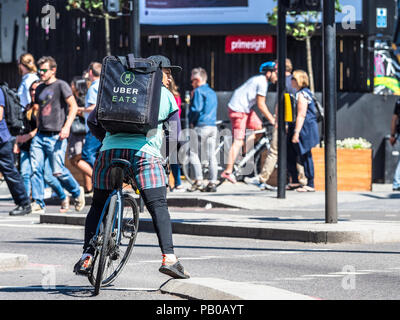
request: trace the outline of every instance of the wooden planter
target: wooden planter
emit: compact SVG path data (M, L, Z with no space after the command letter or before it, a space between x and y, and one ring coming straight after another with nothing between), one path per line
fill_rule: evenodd
M337 177L338 191L372 191L372 149L337 149ZM315 189L321 191L325 190L325 171L324 148L313 148L312 151L315 175Z

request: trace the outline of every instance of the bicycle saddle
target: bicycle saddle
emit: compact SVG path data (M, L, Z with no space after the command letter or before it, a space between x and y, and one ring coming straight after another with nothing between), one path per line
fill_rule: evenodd
M123 169L131 167L131 163L128 160L116 158L111 160L111 165L114 167L118 167Z

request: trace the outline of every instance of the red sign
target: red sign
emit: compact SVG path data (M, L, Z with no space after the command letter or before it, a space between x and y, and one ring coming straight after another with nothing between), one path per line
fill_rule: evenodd
M227 36L225 40L225 53L276 53L276 40L274 36L252 36L246 35L244 36Z

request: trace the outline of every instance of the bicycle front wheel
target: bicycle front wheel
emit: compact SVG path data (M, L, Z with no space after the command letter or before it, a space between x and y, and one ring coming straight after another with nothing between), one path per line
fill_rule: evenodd
M121 272L129 259L136 240L139 226L139 211L135 198L128 193L124 193L123 197L122 220L120 224L122 229L118 231L118 223L119 225L118 216L115 223L111 222L109 245L103 269L102 276L101 286L106 286L111 284ZM113 215L112 203L110 201L109 211L108 213ZM96 287L97 277L91 280L92 284ZM101 251L100 256L97 275L99 272L100 264L102 263L101 256ZM107 218L105 228L107 228Z
M117 195L113 195L111 198L108 210L107 215L103 224L104 228L103 227L104 232L102 236L102 242L100 252L99 259L97 263L97 269L96 276L94 280L95 291L94 294L98 296L100 288L102 285L103 273L105 269L107 261L109 257L111 245L111 235L113 222L117 203ZM92 272L95 273L95 270Z

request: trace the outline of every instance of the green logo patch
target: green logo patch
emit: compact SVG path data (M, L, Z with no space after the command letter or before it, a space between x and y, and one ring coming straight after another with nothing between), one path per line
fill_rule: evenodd
M123 73L120 78L121 83L127 86L132 84L134 82L135 78L134 74L132 72L128 71L127 71Z

